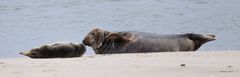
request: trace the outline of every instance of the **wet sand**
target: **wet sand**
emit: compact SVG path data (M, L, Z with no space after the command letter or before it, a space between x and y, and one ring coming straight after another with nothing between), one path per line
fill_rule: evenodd
M0 59L0 77L71 77L75 76L82 77L240 77L240 51L215 51L201 52L197 52L166 52L162 53L132 54L123 54L105 55L85 56L77 58L68 58L63 59L59 58L53 59L31 59L26 57L24 58Z

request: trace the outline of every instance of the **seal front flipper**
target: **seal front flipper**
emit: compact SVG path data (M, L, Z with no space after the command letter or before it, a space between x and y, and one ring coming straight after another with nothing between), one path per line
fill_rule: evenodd
M113 41L117 41L128 42L133 41L135 39L133 34L130 33L123 35L119 33L112 33L110 34L105 38Z
M62 42L64 43L56 43L43 45L39 47L35 48L32 49L28 51L20 52L20 54L27 56L31 58L66 58L79 57L83 55L86 51L86 49L84 45L83 44L79 44L78 46L78 44L70 43L71 42L66 43Z

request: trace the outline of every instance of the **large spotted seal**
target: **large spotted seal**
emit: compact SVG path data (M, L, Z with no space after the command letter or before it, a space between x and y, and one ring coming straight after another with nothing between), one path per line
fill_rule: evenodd
M68 42L59 42L61 43L56 43L44 45L40 46L41 47L31 49L30 51L20 52L20 54L27 56L31 58L64 58L75 57L79 57L83 55L86 51L86 49L84 45L82 44L76 44Z
M113 32L107 31L98 28L94 29L87 34L82 43L93 48L96 54L104 54L123 53L134 53L153 52L158 52L177 51L195 51L201 47L204 43L215 40L215 35L209 34L206 35L200 34L191 33L181 34L165 35L157 34L142 32L125 31L121 32Z

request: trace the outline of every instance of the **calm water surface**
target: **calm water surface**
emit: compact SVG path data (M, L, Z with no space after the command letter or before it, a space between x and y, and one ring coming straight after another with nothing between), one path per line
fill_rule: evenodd
M239 6L240 0L0 0L0 50L0 58L7 58L24 57L18 54L21 51L29 50L29 49L45 44L62 41L68 41L76 43L80 43L84 37L92 28L97 27L112 31L130 31L128 30L140 31L163 34L174 34L194 32L194 33L215 34L217 35L217 40L206 44L202 46L199 50L202 51L221 50L240 50L240 4ZM93 50L88 47L87 55L93 54Z

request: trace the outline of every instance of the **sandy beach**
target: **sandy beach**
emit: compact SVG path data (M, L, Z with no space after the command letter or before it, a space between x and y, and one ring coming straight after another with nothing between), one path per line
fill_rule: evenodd
M0 77L240 77L240 51L210 51L204 52L200 52L175 52L153 53L127 54L102 55L86 56L75 58L69 58L61 59L63 58L49 59L31 59L26 57L24 58L0 59Z

